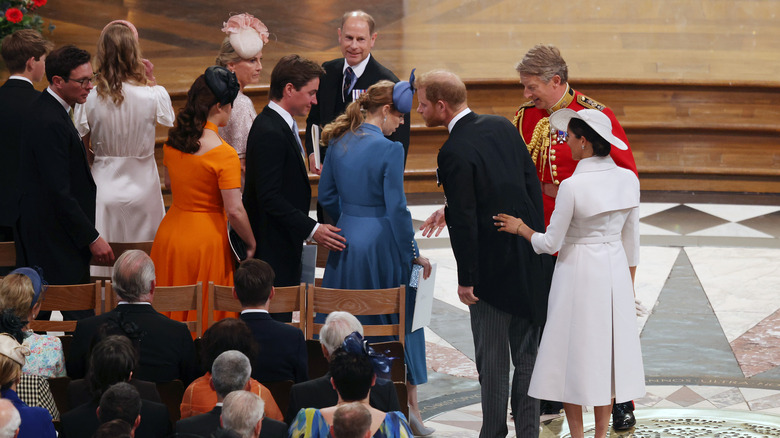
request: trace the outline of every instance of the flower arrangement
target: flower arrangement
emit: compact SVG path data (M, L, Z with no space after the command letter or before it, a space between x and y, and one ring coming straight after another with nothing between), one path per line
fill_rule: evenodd
M47 4L47 0L0 0L0 39L20 29L33 29L41 31L43 21L40 16L34 13L39 8Z

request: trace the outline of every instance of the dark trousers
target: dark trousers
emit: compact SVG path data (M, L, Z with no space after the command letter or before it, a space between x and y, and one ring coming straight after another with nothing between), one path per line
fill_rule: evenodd
M504 438L508 432L506 423L510 389L509 374L509 364L511 360L515 368L512 380L512 408L517 437L538 437L540 408L538 400L528 396L528 389L538 349L540 329L529 320L502 311L483 301L470 306L471 325L475 347L476 364L481 388L483 422L479 438Z

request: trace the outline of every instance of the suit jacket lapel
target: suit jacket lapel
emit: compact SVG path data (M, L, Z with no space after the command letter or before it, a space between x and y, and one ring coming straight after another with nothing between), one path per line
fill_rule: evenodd
M267 106L263 111L267 111L270 118L276 124L277 128L287 133L286 137L288 138L288 147L292 148L294 155L300 159L296 160L299 164L302 175L308 185L308 174L304 163L300 147L294 137L298 133L293 133L291 128L279 113Z
M71 133L72 141L80 151L84 159L83 162L90 179L92 179L92 175L89 166L88 158L86 154L86 149L82 140L69 114L62 106L59 101L52 96L49 91L44 90L42 93L46 99L48 99L49 104L53 106L52 110L54 110L62 119L64 124L68 126Z

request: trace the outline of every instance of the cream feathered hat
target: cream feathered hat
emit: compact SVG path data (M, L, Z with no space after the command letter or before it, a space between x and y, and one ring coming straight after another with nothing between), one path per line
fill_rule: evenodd
M239 56L245 59L252 58L258 54L269 40L269 32L266 26L258 19L247 13L233 15L223 25L222 31L228 34L231 45Z
M10 358L21 366L24 366L26 360L26 356L30 356L30 349L18 343L14 337L6 333L0 333L0 354Z

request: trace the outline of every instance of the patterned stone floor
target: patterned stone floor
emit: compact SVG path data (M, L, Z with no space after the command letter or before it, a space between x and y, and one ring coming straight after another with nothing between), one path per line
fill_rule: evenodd
M636 282L637 296L650 313L638 319L645 365L647 396L636 401L639 426L630 434L618 434L613 431L611 436L725 436L743 437L780 435L758 427L757 432L744 429L740 424L780 426L780 418L780 215L780 196L665 194L643 194L641 210L642 249ZM422 252L438 264L434 309L431 325L427 328L429 383L420 387L421 406L427 423L437 429L436 437L477 437L481 421L479 387L473 360L474 354L467 309L456 299L456 267L445 230L439 238L426 239L417 235ZM568 436L564 418L548 418L541 435L545 437ZM410 210L417 225L437 208L438 199L419 205L410 199ZM688 426L674 423L681 418L687 418Z

